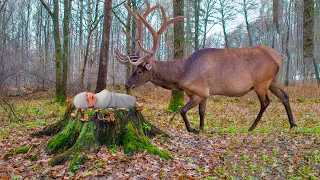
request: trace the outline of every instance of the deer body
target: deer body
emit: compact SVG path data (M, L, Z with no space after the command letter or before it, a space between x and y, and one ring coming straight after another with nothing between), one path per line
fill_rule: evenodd
M164 28L175 21L181 20L181 16L168 20L165 15L163 17L164 24L157 33L146 21L145 18L151 11L159 7L164 15L164 7L160 6L150 8L149 3L147 12L142 16L138 13L137 16L125 5L128 11L134 18L138 25L139 37L135 39L125 32L130 39L137 41L141 50L148 54L144 57L140 57L140 50L137 55L129 56L123 55L117 51L117 59L122 63L136 65L137 67L126 84L126 87L133 89L138 87L149 81L157 85L167 89L177 89L182 90L187 94L190 99L183 107L180 112L182 117L189 132L198 132L196 129L192 128L186 114L189 109L199 105L200 125L200 129L203 130L206 105L207 99L212 95L221 95L233 97L237 97L242 96L252 90L256 92L261 105L259 113L249 130L252 131L257 125L260 120L263 113L269 104L268 90L278 97L285 107L289 120L291 129L296 126L293 117L289 102L289 98L287 94L279 85L276 80L277 74L281 66L283 58L282 54L271 48L264 46L258 46L245 48L223 49L219 49L209 48L196 51L187 58L173 61L155 61L151 59L158 47L159 37L164 31ZM154 39L154 44L152 50L147 50L143 48L140 40L142 39L142 23L148 28Z
M206 98L210 97L210 95L223 95L233 97L238 96L242 96L252 90L255 84L273 79L277 73L279 66L278 62L269 55L267 51L268 47L260 46L250 48L243 48L224 50L210 48L197 51L191 55L186 59L171 61L150 61L147 63L152 63L152 68L150 80L155 85L172 90L177 89L193 93ZM129 80L127 86L131 88L133 81ZM251 49L257 51L256 53L252 53ZM268 62L269 60L268 66L263 66ZM258 56L258 60L254 58ZM226 59L226 53L228 57Z
M256 85L263 82L272 80L276 75L280 66L275 58L274 60L271 54L273 49L263 46L256 46L258 47L247 48L225 49L226 50L206 49L200 50L191 55L187 60L184 67L184 72L182 75L180 85L185 89L191 91L200 96L208 98L211 95L222 95L234 97L235 96L242 96L251 90ZM282 58L279 52L279 58Z

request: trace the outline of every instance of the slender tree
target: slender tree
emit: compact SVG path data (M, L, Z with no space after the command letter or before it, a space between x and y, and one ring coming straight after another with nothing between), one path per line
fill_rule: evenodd
M285 52L287 59L286 68L286 72L285 81L284 85L287 86L289 85L290 75L290 71L289 73L291 58L289 50L290 31L291 25L291 10L293 2L293 0L290 0L288 4L288 8L286 20L287 29L286 31L285 48Z
M184 58L184 23L183 21L179 21L174 23L174 59L179 59ZM170 104L169 102L169 107L168 109L174 112L176 112L184 103L184 92L179 90L172 90ZM183 4L184 6L184 0L173 0L173 3L174 17L181 16L185 15L184 14L184 9Z
M63 32L63 47L62 58L63 66L62 81L61 98L60 102L65 102L65 101L67 97L67 89L68 71L68 60L70 56L69 55L70 48L69 44L70 36L70 25L71 7L71 0L64 0L64 13Z
M216 2L215 0L203 0L203 7L206 7L202 10L204 11L203 24L204 29L203 31L202 48L205 48L206 43L207 39L207 34L217 23L212 19L214 11L214 7ZM210 24L210 28L209 26Z
M281 0L273 0L273 23L274 27L278 34L279 34L279 25L280 27L279 23L280 19L281 16L279 12L280 8L280 3L279 1Z
M240 4L241 10L239 12L244 16L245 20L246 28L249 40L249 45L252 46L253 46L253 41L251 31L251 27L249 21L249 13L252 11L256 10L258 8L258 4L257 1L253 0L240 0L239 6Z
M199 26L200 22L199 24L200 19L199 21L200 17L200 0L194 0L194 8L195 16L194 14L195 18L194 16L195 20L194 19L195 23L195 26L194 24L195 31L194 38L195 50L199 50Z
M112 0L105 0L104 5L104 15L102 41L101 47L100 50L99 64L98 77L95 91L96 93L106 88L106 84L108 68L109 56L110 36L111 25L112 19Z
M92 21L92 10L91 3L89 3L88 8L88 18L87 33L88 33L87 37L85 53L83 66L81 72L81 81L80 83L82 88L84 88L84 80L85 72L87 68L87 64L90 52L91 41L92 35L94 31L97 27L99 23L103 16L100 16L99 18L98 14L99 0L96 1L95 10L95 16Z
M224 38L225 44L225 48L229 48L230 47L228 39L227 27L229 22L234 20L236 16L235 17L234 7L236 6L232 5L232 0L218 0L217 6L215 10L215 13L219 15L216 16L216 18L222 27L223 31Z
M63 77L63 73L62 54L62 49L60 37L60 33L59 14L60 9L59 6L59 1L57 0L53 0L54 8L53 13L51 10L49 6L42 0L40 0L42 4L45 8L52 19L53 23L53 31L55 46L56 72L56 97L55 97L58 102L64 102L66 98L66 94L62 94L62 93L67 91L63 90L67 87L63 87L63 82L62 84Z
M304 16L303 23L303 56L305 63L305 76L310 76L312 69L312 64L313 64L315 72L317 79L318 85L320 85L320 80L319 73L314 55L314 1L312 0L304 0L304 7L303 18Z

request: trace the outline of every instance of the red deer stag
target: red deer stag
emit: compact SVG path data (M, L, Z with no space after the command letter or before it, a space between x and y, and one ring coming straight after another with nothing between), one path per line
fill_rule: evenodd
M285 107L289 119L290 129L296 126L293 117L289 102L289 98L286 92L281 88L277 82L277 74L281 66L283 58L282 54L271 48L264 46L260 46L244 48L224 49L217 49L209 48L196 51L187 58L173 61L155 61L151 59L154 55L158 47L160 36L168 26L169 24L183 19L183 17L178 17L168 20L163 6L159 5L150 8L150 4L147 2L147 11L142 15L135 13L125 4L125 7L138 25L138 38L133 38L123 29L124 33L132 40L138 42L140 50L135 55L123 55L117 50L117 59L120 63L129 65L129 64L137 66L135 70L129 79L126 84L127 87L133 89L138 87L149 81L156 85L160 86L167 89L178 89L184 91L190 99L181 110L181 115L189 132L198 132L198 130L192 128L186 115L187 111L195 106L199 105L200 124L200 130L203 130L206 105L207 99L212 95L221 95L233 97L237 97L242 96L254 89L260 101L261 105L260 111L249 131L253 131L259 122L264 111L270 103L267 93L269 89L276 97L278 97ZM146 16L152 11L158 8L161 10L163 24L157 32L150 26L146 20ZM151 50L145 49L142 45L143 25L145 25L153 37L153 46ZM140 49L147 55L141 57Z

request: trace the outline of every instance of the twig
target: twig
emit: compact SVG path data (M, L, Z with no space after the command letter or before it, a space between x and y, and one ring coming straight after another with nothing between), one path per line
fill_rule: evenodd
M53 12L52 12L47 4L42 0L40 0L41 3L47 11L52 18L54 16Z
M17 120L22 121L22 119L18 118L14 111L14 109L13 109L11 104L10 104L5 100L2 101L8 106L10 110L13 115Z
M170 117L170 122L172 122L175 117L178 113L178 111L175 111L171 118Z
M117 5L112 8L112 11L115 16L123 26L127 27L127 24L122 21L121 19L114 10L116 8L125 3L127 1L125 1L121 2L121 3Z
M2 78L1 77L0 84L1 84L8 78L13 75L17 74L18 73L14 73L10 74Z

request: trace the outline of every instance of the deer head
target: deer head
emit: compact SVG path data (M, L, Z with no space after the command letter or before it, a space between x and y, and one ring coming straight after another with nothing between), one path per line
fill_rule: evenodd
M128 12L133 18L137 25L138 30L138 34L136 38L132 37L124 28L122 30L131 41L137 42L139 47L138 51L132 54L126 55L121 54L119 50L116 50L116 58L120 63L128 65L132 65L136 66L135 72L134 70L125 87L133 89L147 82L151 79L152 75L152 58L156 52L159 46L160 38L161 34L166 30L169 25L177 21L183 20L184 16L179 16L168 20L164 7L162 5L158 5L151 7L149 2L146 1L147 9L142 15L138 12L134 13L130 7L124 2L124 5ZM154 30L150 24L146 20L146 18L150 13L158 8L161 10L162 16L162 25L158 31ZM152 36L153 40L153 47L149 50L143 47L142 43L143 33L143 26L145 26L150 32ZM145 54L143 57L141 54L141 50Z

